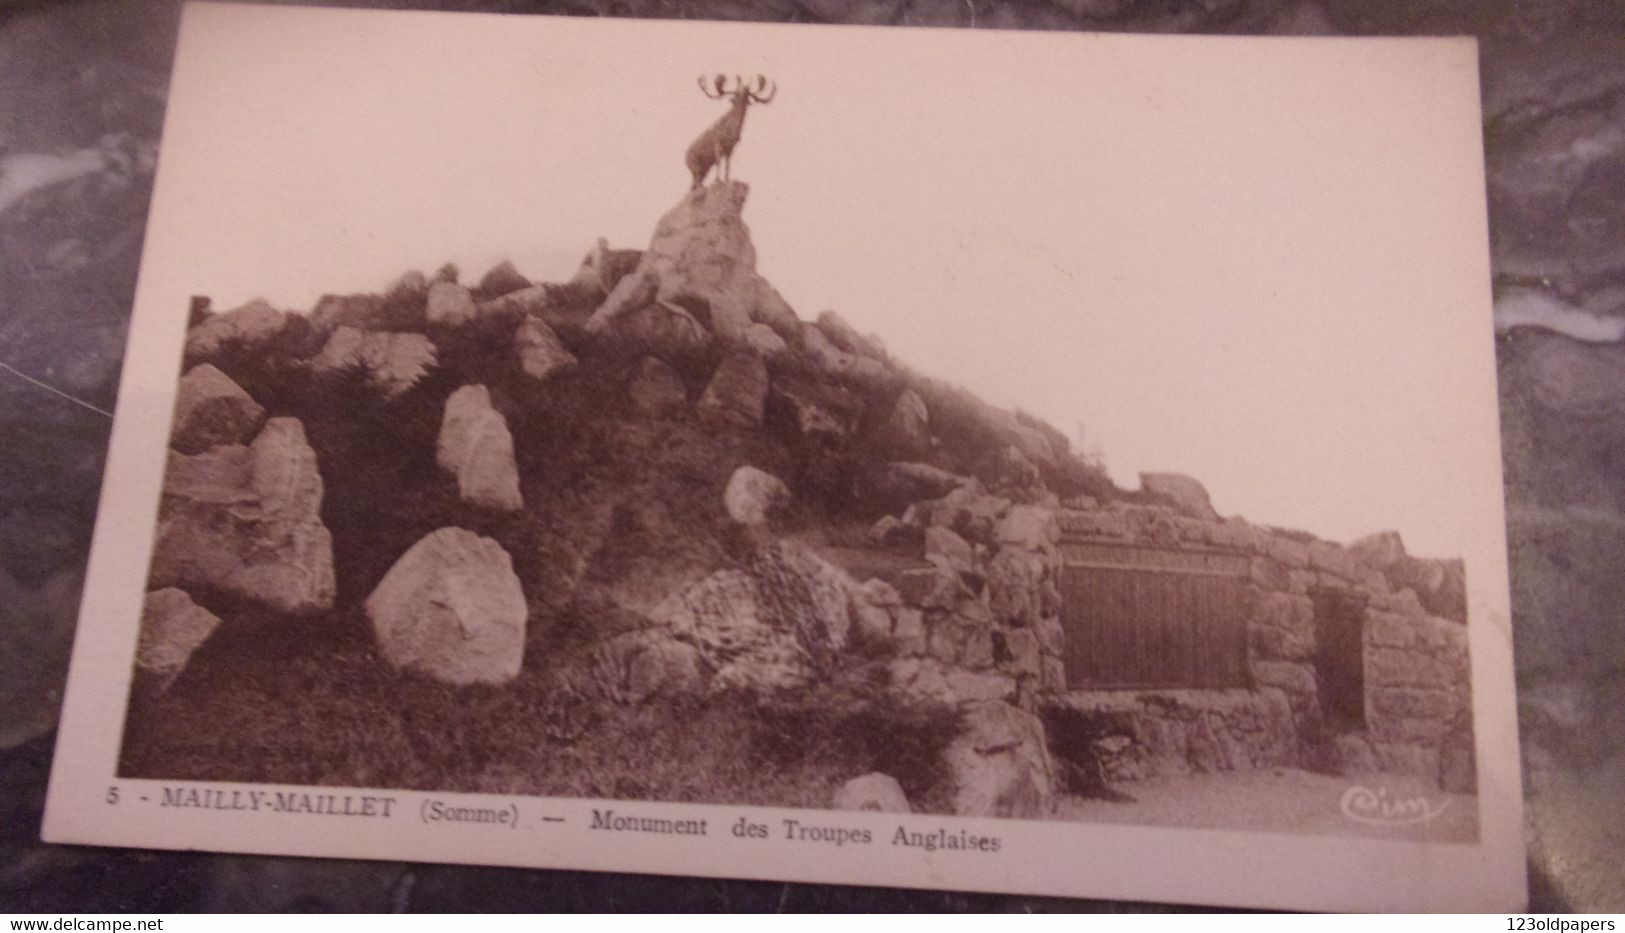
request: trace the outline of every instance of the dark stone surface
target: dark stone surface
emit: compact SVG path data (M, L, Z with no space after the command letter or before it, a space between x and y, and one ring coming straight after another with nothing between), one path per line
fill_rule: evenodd
M25 2L0 5L0 361L0 488L0 911L363 910L1115 910L1145 907L1069 900L599 874L202 855L43 846L37 832L68 646L86 557L151 185L179 6L174 0ZM1497 287L1523 289L1604 318L1625 316L1625 38L1625 6L1614 0L1323 0L560 0L473 2L355 2L342 5L675 18L1122 31L1305 34L1472 34L1481 40L1489 203ZM1607 367L1619 346L1541 346L1559 338L1524 328L1504 334L1498 346L1533 909L1544 911L1625 909L1625 881L1616 864L1625 836L1625 599L1625 382ZM42 166L72 176L25 192L20 181ZM73 397L72 401L24 380L19 371Z

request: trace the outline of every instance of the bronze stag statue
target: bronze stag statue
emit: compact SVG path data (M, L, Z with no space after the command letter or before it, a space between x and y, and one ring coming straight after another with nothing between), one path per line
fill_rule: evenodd
M765 77L757 75L754 87L736 75L734 89L727 90L725 75L718 74L708 83L704 75L699 78L700 90L712 99L731 99L731 108L691 144L686 154L686 163L693 176L692 188L698 189L711 168L717 167L719 180L728 180L732 152L739 142L747 108L752 103L765 104L770 102L776 93L776 85L771 86Z

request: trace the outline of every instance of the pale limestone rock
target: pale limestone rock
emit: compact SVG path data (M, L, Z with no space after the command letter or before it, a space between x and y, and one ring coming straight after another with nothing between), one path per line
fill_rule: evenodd
M1016 697L1016 684L1013 678L992 672L973 672L927 657L908 656L893 660L887 667L890 694L899 702L908 705L932 705L962 708L989 702L1013 701ZM900 654L913 655L924 651L924 645L912 645L914 639L924 640L923 628L918 634L911 626L918 616L908 616L907 631L904 622L905 616L900 614L894 636L897 641Z
M821 672L828 671L848 642L851 626L851 595L855 585L848 575L801 545L784 541L756 552L744 569L726 569L710 574L664 600L650 613L651 620L669 629L673 637L696 646L713 673L710 689L765 691L800 688Z
M924 545L924 554L927 560L950 569L958 569L969 570L975 563L975 553L971 545L952 531L943 527L932 527L925 530Z
M762 357L769 359L777 357L785 353L788 345L773 329L766 325L754 322L746 328L743 334L743 343Z
M755 309L753 317L756 321L770 327L785 341L794 341L800 339L801 323L795 311L765 279L758 277L755 284Z
M804 437L817 439L831 445L837 444L849 436L862 416L864 407L862 399L838 387L793 376L774 381L770 395L769 409L780 412L780 420Z
M929 410L923 399L912 389L905 389L898 397L881 429L882 440L898 454L905 456L920 456L931 451L930 420Z
M973 487L959 487L939 499L921 504L925 513L926 524L948 527L972 543L989 543L994 540L995 529L1003 526L1003 520L1012 510L1011 502L1005 498L986 495ZM1023 522L1010 527L1006 534L1042 528L1042 522Z
M1199 481L1186 475L1177 473L1140 473L1141 488L1148 492L1165 497L1174 502L1181 512L1190 516L1207 521L1219 521L1219 516L1213 508L1207 491Z
M1467 620L1464 564L1460 559L1449 560L1420 558L1409 555L1398 533L1387 530L1356 540L1346 551L1362 564L1378 572L1384 582L1395 590L1414 594L1420 606L1430 614L1462 622ZM1311 564L1315 565L1315 547L1311 546ZM1352 569L1345 576L1353 577Z
M450 684L503 683L518 675L524 654L527 606L509 555L494 541L460 528L441 528L422 539L397 560L366 601L365 608L382 655L394 667L419 673Z
M504 318L515 319L538 315L554 306L554 287L546 284L537 284L506 293L496 298L479 303L477 307L476 316L483 320Z
M889 462L870 467L861 473L860 495L875 505L889 509L902 508L921 501L941 498L958 489L978 490L976 481L926 463L904 462Z
M853 592L851 602L852 623L851 640L872 654L882 653L893 649L893 616L903 609L901 597L893 587L879 579L870 579Z
M474 320L478 312L477 307L468 289L454 282L436 281L428 289L426 316L429 323L447 326L454 326L466 324Z
M836 790L832 798L831 809L896 813L911 813L912 809L906 795L896 780L888 775L876 771L849 780Z
M1035 626L1042 613L1042 595L1046 572L1045 560L1038 554L1022 547L1008 546L1000 548L987 565L985 571L990 607L996 619L1008 626Z
M1356 540L1348 546L1348 550L1358 559L1370 567L1382 570L1409 556L1399 532L1390 530L1371 534Z
M1032 551L1040 551L1054 546L1060 539L1060 527L1053 510L1040 506L1012 506L999 523L995 531L995 537L1001 544L1017 546Z
M697 349L711 343L711 334L695 317L677 303L661 300L652 300L637 305L595 330L592 322L600 319L594 317L588 324L588 332L607 333L658 351L670 352Z
M834 345L816 325L806 324L801 327L800 346L822 373L828 376L868 388L884 387L896 380L886 363L879 360L845 351Z
M174 422L171 433L171 446L182 453L195 454L220 444L242 444L253 436L265 420L265 410L235 382L211 364L205 363L192 368L180 380L177 393Z
M553 375L567 371L578 362L577 357L567 349L554 331L543 322L533 317L527 317L518 327L514 336L514 345L522 370L531 377L539 381L545 381Z
M741 525L758 526L767 524L770 517L788 506L791 500L791 492L781 479L747 464L736 469L730 478L723 495L725 508L730 518Z
M766 324L783 334L784 320L795 316L755 271L756 254L741 214L749 188L737 181L693 189L659 221L648 248L640 255L636 270L620 278L587 325L589 332L620 331L618 320L657 299L669 302L703 301L709 310L710 331L723 340L739 341L753 321Z
M1048 817L1054 790L1053 768L1045 742L1043 725L1035 716L1007 703L986 703L973 706L964 717L961 734L943 751L943 763L949 775L954 813L961 816L1020 818Z
M885 353L874 340L861 334L833 310L827 310L820 313L814 324L829 341L845 352L877 360L885 360Z
M437 365L437 354L433 343L424 334L364 331L348 326L339 326L329 337L323 348L310 363L311 373L318 375L335 375L351 370L363 371L369 385L387 399L398 397L413 387Z
M600 691L616 703L640 704L653 699L683 696L704 692L708 676L700 652L693 645L674 639L665 629L648 629L624 633L609 640L594 650L592 673Z
M572 279L572 284L582 289L585 294L596 296L600 300L612 292L621 280L636 269L642 257L642 252L638 250L612 250L606 238L599 237Z
M159 693L167 690L184 670L194 653L213 633L220 624L219 618L194 603L188 594L177 588L170 587L148 593L145 600L136 657L136 669L153 677Z
M658 275L651 270L640 268L622 278L607 295L603 303L587 321L586 330L590 333L621 333L627 329L622 319L636 311L656 301L659 294L660 284Z
M411 302L411 296L405 294L394 296L388 301L374 294L324 294L317 302L309 316L312 329L320 334L329 335L340 326L350 326L360 330L389 330L404 323L403 318L411 318L415 324L421 318L421 306L409 312L403 309Z
M332 607L335 591L331 536L320 520L323 486L313 451L297 418L272 418L250 446L219 446L194 456L173 454L166 473L151 571L152 586L203 585L252 599L283 612L308 612Z
M288 312L276 309L262 299L254 299L246 304L227 312L210 316L189 331L186 338L185 355L188 360L208 360L227 347L250 349L267 342L281 334L294 317Z
M446 402L436 452L437 463L456 477L461 498L485 507L513 511L523 508L512 437L505 418L491 406L489 391L483 385L468 385L453 392Z
M384 293L387 298L392 298L421 293L426 293L429 286L429 282L426 276L419 270L409 270L398 277L386 287Z
M867 535L868 541L875 546L885 547L900 543L912 536L913 529L893 515L884 515L874 523Z
M749 428L759 427L762 423L769 386L769 376L765 365L759 356L749 351L740 350L729 353L719 364L698 403L698 408L703 416L738 427Z
M505 260L489 270L481 279L477 287L484 294L495 298L530 287L532 283L516 269L511 261Z

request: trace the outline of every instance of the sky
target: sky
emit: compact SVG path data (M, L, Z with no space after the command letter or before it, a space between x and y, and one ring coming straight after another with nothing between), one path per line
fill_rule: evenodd
M1134 489L1139 470L1185 471L1205 482L1219 511L1343 540L1397 528L1415 553L1453 556L1494 525L1501 497L1475 51L1468 41L1228 39L642 22L195 5L188 11L163 146L148 261L149 294L208 294L221 309L260 296L286 309L308 309L323 292L377 291L405 270L456 262L470 280L503 258L536 280L565 279L598 236L623 249L645 246L656 221L688 188L683 150L725 108L697 90L699 73L767 74L780 88L773 103L750 109L733 172L753 190L745 209L762 272L806 319L832 308L917 370L959 382L996 404L1036 413L1102 457L1116 480Z

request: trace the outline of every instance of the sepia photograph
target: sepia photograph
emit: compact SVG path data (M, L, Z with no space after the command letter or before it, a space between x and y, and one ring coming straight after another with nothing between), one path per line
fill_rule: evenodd
M150 807L215 810L273 807L281 812L525 826L527 800L592 801L569 816L585 831L681 836L727 832L674 805L723 806L791 841L1007 852L1026 823L1478 847L1483 770L1501 800L1512 722L1482 723L1482 694L1511 696L1504 644L1486 682L1479 655L1506 617L1494 368L1484 293L1480 179L1471 44L1184 42L1181 57L1137 55L1152 38L915 32L905 41L859 29L570 22L537 18L217 6L187 11L137 312L149 356L133 341L120 421L129 453L126 536L97 544L127 564L96 625L131 649L97 703L114 779L150 788Z

